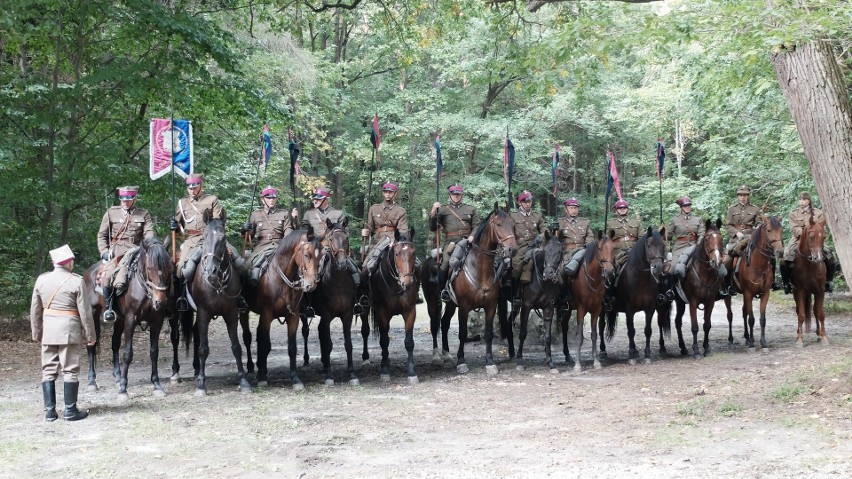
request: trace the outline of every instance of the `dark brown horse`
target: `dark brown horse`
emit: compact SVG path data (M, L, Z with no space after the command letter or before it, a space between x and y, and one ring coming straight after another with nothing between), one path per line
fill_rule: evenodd
M192 279L188 286L188 295L194 304L197 312L193 328L194 366L196 378L196 395L206 395L206 361L209 355L209 325L213 318L220 316L224 319L231 343L231 349L236 361L238 371L239 387L242 392L252 391L242 362L242 349L239 342L237 329L239 320L238 313L238 303L242 288L240 277L234 266L234 261L228 247L224 223L219 218L209 218L203 234L202 243L202 254ZM192 315L191 311L177 313L183 315Z
M289 365L289 374L294 390L303 390L304 386L297 373L297 334L300 320L299 305L304 293L313 291L317 287L320 244L320 238L314 235L313 229L309 226L305 229L295 230L280 240L267 269L260 277L257 286L246 288L245 296L250 310L258 313L260 317L257 329L257 378L258 386L268 386L268 372L267 361L271 348L270 325L275 318L283 318L287 325Z
M572 281L570 286L572 295L568 310L560 311L563 341L563 350L567 362L572 362L567 339L569 321L572 310L576 310L577 338L576 360L574 360L574 371L578 372L582 371L581 356L585 315L589 313L590 319L593 365L595 369L601 368L597 344L598 324L603 306L603 302L607 286L614 280L614 243L611 238L614 233L610 232L610 235L604 236L599 233L599 239L594 243L587 245L584 258L576 277Z
M771 291L771 286L775 273L775 264L774 259L782 257L783 249L782 234L783 230L779 219L775 217L763 217L760 225L753 230L748 246L741 257L733 263L734 273L733 278L737 288L743 295L742 313L744 322L744 338L749 349L755 349L754 332L755 319L752 302L754 298L760 298L760 343L763 349L768 349L765 337L766 315L766 307L768 303ZM724 300L727 310L727 315L729 326L729 343L733 344L734 339L732 332L733 313L731 307L731 296L725 296Z
M680 349L683 356L688 354L682 335L682 318L688 302L689 306L693 339L693 358L701 358L698 349L698 306L702 305L704 309L704 320L703 325L704 337L703 342L704 356L710 355L709 335L712 311L725 275L720 269L723 260L722 245L722 237L720 232L721 220L717 220L715 226L707 219L704 237L698 243L687 261L686 274L677 284L675 325L677 330Z
M407 236L395 231L395 240L382 254L375 272L369 277L370 298L370 304L362 314L363 359L369 362L368 342L370 327L367 321L371 311L373 328L378 330L382 356L380 371L380 379L386 382L390 380L389 343L390 320L396 314L402 315L405 323L405 338L404 342L407 353L406 371L409 384L415 384L419 381L415 371L413 355L414 345L413 330L416 317L416 302L420 285L420 281L416 267L416 255L414 246L410 239L415 235L412 228Z
M606 322L601 321L599 326L601 337L600 349L602 357L606 357L606 347L604 341L604 327L607 327L607 340L611 339L615 333L617 322L617 314L621 312L625 313L629 344L629 363L634 366L638 361L639 353L634 339L635 335L634 316L637 312L644 312L645 318L644 335L645 333L644 363L651 363L651 351L650 346L653 316L656 311L660 333L660 342L661 352L665 352L662 336L670 334L670 301L660 301L661 285L664 279L663 272L663 258L665 254L665 228L655 232L650 226L645 234L640 238L631 249L627 260L616 281L615 296L612 310L608 312Z
M532 309L541 309L545 339L545 361L551 370L556 369L552 359L551 348L551 326L553 317L562 288L562 282L560 276L560 267L563 251L563 246L558 236L552 235L548 229L544 234L544 244L539 248L534 249L532 254L533 270L531 282L523 288L521 295L519 342L516 359L517 369L522 371L526 365L523 356L523 347L527 334L529 316ZM509 324L504 326L503 330L507 332L508 347L510 356L514 356L514 345L512 329L509 325L513 323L518 310L512 310L512 316L508 318Z
M119 386L119 399L128 400L127 387L127 378L129 366L133 358L133 335L136 327L141 325L149 330L151 369L151 379L155 395L164 397L165 393L161 385L158 372L159 338L171 293L173 266L169 253L160 241L155 239L146 239L140 246L128 268L126 292L116 298L120 313L113 326L112 347L114 376ZM83 277L96 320L98 340L100 340L100 317L104 306L103 297L95 291L95 279L101 266L100 261L87 270ZM88 348L90 390L97 390L96 375L96 345ZM124 336L124 353L120 362L118 353L121 345L122 332Z
M430 327L433 343L433 351L432 360L433 364L443 364L454 360L449 350L449 342L448 335L452 318L457 308L455 304L450 302L445 305L440 299L441 285L432 279L437 276L440 265L431 256L421 265L421 275L420 280L427 309L430 319ZM441 332L442 340L441 348L438 345L438 336Z
M487 374L497 374L498 370L493 358L492 347L494 333L493 322L500 293L500 286L501 277L518 247L514 232L514 223L508 213L500 209L495 202L493 211L475 229L469 251L458 273L447 285L458 307L459 329L459 347L457 355L457 373L467 373L469 369L465 361L464 348L468 335L468 314L474 309L483 308L485 313L486 369ZM495 256L502 250L499 267L495 271Z
M819 343L824 346L829 345L825 327L825 318L824 303L826 276L826 271L823 250L826 235L825 230L825 221L814 222L813 217L803 227L791 277L798 321L796 345L800 347L804 346L803 335L803 323L806 331L810 332L812 314L816 319L816 332Z

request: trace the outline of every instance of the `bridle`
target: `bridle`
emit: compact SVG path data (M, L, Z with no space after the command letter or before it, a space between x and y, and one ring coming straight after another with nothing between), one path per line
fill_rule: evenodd
M229 251L225 243L224 232L220 238L213 243L212 251L204 253L201 258L202 270L202 278L206 284L215 290L217 295L223 295L229 298L237 298L241 293L241 289L233 295L225 294L225 290L229 287L233 278L232 275L233 270ZM215 230L212 234L218 234ZM220 250L218 254L215 250Z
M311 253L305 253L301 251L308 245L312 245L311 241L303 239L299 243L294 249L292 253L292 257L291 261L296 263L298 279L294 280L290 279L282 269L279 261L274 257L272 262L276 273L289 288L299 290L306 290L306 285L305 278L308 274L309 262L306 258ZM299 261L300 256L304 261Z
M405 291L405 284L403 280L406 278L415 276L413 264L414 260L411 261L412 267L410 272L401 273L396 263L396 258L399 256L396 251L398 247L403 251L409 248L414 248L412 243L407 240L402 240L396 241L389 248L392 252L393 257L388 262L390 265L389 273L391 278L395 280L399 289L393 291L398 294ZM384 282L388 289L393 289L386 276L385 275L381 275Z
M497 231L498 228L495 225L495 220L499 217L495 215L489 219L487 224L489 231L487 239L489 244L495 244L501 246L505 252L505 242L516 237L514 234L511 234L501 237ZM482 247L477 243L473 243L472 248L480 252L490 256L496 256L496 255L500 248L495 247L494 249L486 249Z

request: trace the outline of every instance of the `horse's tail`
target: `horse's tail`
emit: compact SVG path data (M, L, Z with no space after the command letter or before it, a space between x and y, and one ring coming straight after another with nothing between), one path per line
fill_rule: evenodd
M617 328L617 319L618 313L614 310L606 312L606 337L607 341L611 340L614 336Z
M668 301L662 306L661 306L657 312L658 320L658 325L661 331L661 333L664 337L669 338L671 334L671 308L672 302Z
M380 332L381 330L378 323L374 309L371 307L368 312L369 317L372 325L372 330L377 334L373 334L374 340L380 339Z
M178 313L180 322L181 336L185 349L185 353L188 354L193 335L192 331L193 325L193 319L194 315L189 311L187 311Z

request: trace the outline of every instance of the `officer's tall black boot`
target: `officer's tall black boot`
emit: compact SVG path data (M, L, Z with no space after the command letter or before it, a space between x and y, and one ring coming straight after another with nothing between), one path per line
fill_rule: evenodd
M440 295L440 299L444 302L448 302L452 300L451 299L447 287L448 271L444 271L443 269L439 268L438 273L438 284L441 289Z
M825 259L826 271L826 278L825 291L829 293L833 292L833 279L836 272L837 263L834 261L827 258Z
M780 272L782 280L784 292L786 294L791 294L792 290L790 279L791 279L791 269L787 261L782 261L780 267Z
M365 277L367 278L362 277L362 281L359 286L358 297L358 303L363 307L369 306L369 276Z
M176 310L179 312L185 312L189 310L188 302L186 298L187 290L187 286L185 280L180 287L181 292L179 296L176 301Z
M43 393L44 399L45 421L52 422L59 418L56 409L56 399L55 380L42 382Z
M115 289L111 287L107 286L102 287L104 297L105 309L102 315L103 321L109 323L116 321L116 314L114 310L115 300Z
M782 289L782 287L777 283L775 275L776 267L776 260L773 256L770 260L772 268L773 275L773 279L770 287L772 291L776 291Z
M85 419L88 415L88 411L80 411L77 407L77 402L79 386L79 382L64 382L64 396L65 408L63 416L63 419L69 421L75 421Z
M518 310L522 307L523 302L521 296L521 285L520 278L513 278L511 283L512 299L512 305L513 309Z

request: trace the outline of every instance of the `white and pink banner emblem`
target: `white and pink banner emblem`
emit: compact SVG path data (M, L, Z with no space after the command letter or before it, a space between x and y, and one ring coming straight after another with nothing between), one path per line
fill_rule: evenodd
M151 119L150 130L150 162L149 173L151 179L157 179L173 171L182 177L186 177L193 172L194 164L192 132L191 121L185 120L155 119Z

